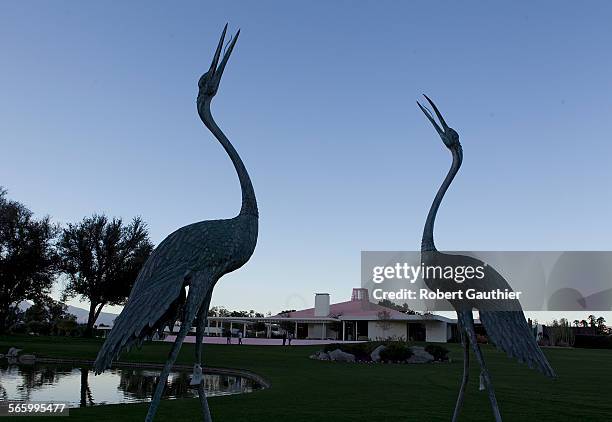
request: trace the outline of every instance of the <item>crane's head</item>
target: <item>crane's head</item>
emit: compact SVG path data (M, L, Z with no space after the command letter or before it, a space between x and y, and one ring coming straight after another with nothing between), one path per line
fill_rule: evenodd
M216 95L224 69L231 54L238 38L240 31L239 29L234 37L230 39L225 49L223 57L219 63L219 61L221 54L228 25L226 24L223 31L214 56L209 70L200 77L198 84L199 87L198 100L215 97L213 96Z
M432 124L440 136L445 145L453 152L461 152L461 146L458 133L452 128L447 125L441 114L436 106L430 98L423 94L432 107L440 123L440 124L437 123L429 110L417 101L417 104Z

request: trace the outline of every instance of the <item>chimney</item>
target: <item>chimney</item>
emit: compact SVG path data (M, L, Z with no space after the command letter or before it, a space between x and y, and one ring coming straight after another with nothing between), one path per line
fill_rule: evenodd
M367 288L353 288L351 299L351 301L369 301L369 297L368 290Z
M328 293L315 293L315 302L314 317L325 317L329 316L330 312L330 297Z

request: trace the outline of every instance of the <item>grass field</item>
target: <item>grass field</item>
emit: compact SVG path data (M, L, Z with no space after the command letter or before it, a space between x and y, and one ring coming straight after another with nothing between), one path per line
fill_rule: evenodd
M450 421L462 372L461 351L459 345L449 344L452 360L451 364L397 365L348 364L317 361L307 359L318 347L290 347L205 345L205 363L210 366L247 369L259 374L271 382L272 388L244 395L210 398L213 419L217 421L333 421ZM612 384L612 350L560 349L544 349L559 378L551 380L509 359L489 346L483 346L485 358L491 371L504 421L612 421L612 404L610 388ZM24 352L53 357L93 359L101 343L97 340L54 338L0 337L0 352L12 346L23 348ZM104 421L143 420L148 404L102 406L70 410L70 421ZM490 421L492 416L486 394L478 391L478 369L473 365L461 421ZM161 404L157 420L184 421L200 419L199 403L196 399L166 400ZM121 356L122 361L164 362L170 344L155 343ZM192 364L194 345L184 345L177 362ZM29 420L20 416L21 421Z

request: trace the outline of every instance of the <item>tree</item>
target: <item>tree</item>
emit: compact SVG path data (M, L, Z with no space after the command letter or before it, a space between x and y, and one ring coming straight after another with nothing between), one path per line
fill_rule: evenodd
M411 315L415 315L417 313L416 312L410 309L407 303L403 303L402 305L399 305L395 303L388 299L384 299L380 301L379 300L378 305L398 311L407 314Z
M154 245L150 242L146 224L138 217L133 219L131 223L125 225L120 217L109 220L105 215L93 215L76 224L70 224L63 230L58 247L61 260L61 268L68 277L68 281L63 292L63 300L77 296L90 302L89 314L85 332L85 336L91 336L95 322L105 305L124 305L140 269L152 251Z
M596 328L597 324L596 321L596 317L594 315L590 315L587 317L590 327L592 328Z
M50 297L46 297L34 304L26 310L23 319L28 331L40 334L58 334L70 332L76 329L76 316L68 313L66 304L54 300Z
M607 330L606 327L605 323L606 321L604 317L601 316L596 319L596 320L598 332L600 334L605 334Z
M581 320L580 323L583 326L581 327L586 327L584 328L588 327L588 322L585 320Z
M573 323L574 326L577 327L579 326L580 322L579 320L574 320Z
M49 293L56 275L58 262L54 244L58 231L58 227L52 224L49 217L45 217L39 220L35 219L32 212L21 203L6 199L6 191L0 186L0 333L4 333L9 328L8 319L17 312L17 305L24 300L39 301Z
M386 310L382 310L377 313L377 317L378 319L376 323L376 324L383 332L383 339L386 339L386 331L390 328L391 324L391 313Z

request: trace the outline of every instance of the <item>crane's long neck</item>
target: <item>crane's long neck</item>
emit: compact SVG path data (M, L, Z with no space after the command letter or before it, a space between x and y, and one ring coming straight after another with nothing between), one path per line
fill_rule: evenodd
M460 144L456 149L454 147L452 150L453 159L451 167L437 193L430 208L425 224L422 238L421 251L436 251L433 234L436 215L443 198L459 169L462 162L462 152Z
M258 218L258 211L256 199L253 187L248 173L239 155L229 140L218 126L214 120L210 110L211 98L202 100L198 100L198 112L202 121L218 140L229 156L234 166L238 176L241 188L242 198L241 215L252 215Z

